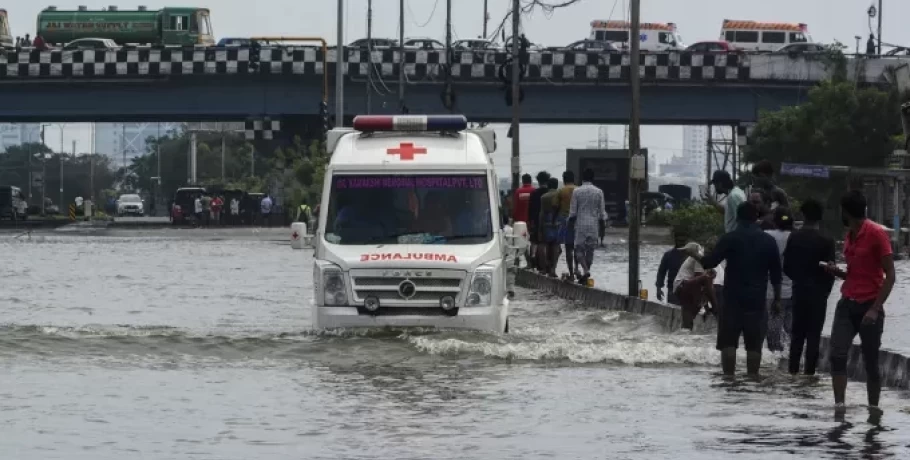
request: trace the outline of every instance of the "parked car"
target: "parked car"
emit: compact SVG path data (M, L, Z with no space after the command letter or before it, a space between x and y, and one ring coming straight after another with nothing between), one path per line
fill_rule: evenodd
M206 193L206 189L201 187L186 187L176 190L171 209L171 221L173 225L185 224L191 220L195 220L195 211L194 207L196 198L202 196Z
M775 51L774 54L816 54L825 52L829 49L826 45L814 43L793 43L784 46Z
M366 50L380 50L393 49L398 47L398 40L392 39L380 38L364 39L366 38L352 41L347 47L348 48Z
M437 40L429 38L412 38L406 40L404 44L406 49L412 49L435 51L441 51L445 50L445 45L441 42Z
M453 49L458 50L484 51L491 50L499 50L500 48L496 43L491 40L478 38L479 39L464 39L453 42Z
M223 38L218 41L216 46L221 47L249 47L253 44L258 42L254 40L247 38Z
M63 50L115 50L121 47L114 41L110 39L100 38L80 38L72 41L63 46Z
M0 218L14 220L26 220L28 215L28 206L26 198L19 187L6 185L8 186L0 186Z
M560 50L594 52L604 52L608 53L621 52L617 48L608 42L604 41L588 39L584 39L572 43L564 47L556 48Z
M528 41L527 46L528 51L541 51L545 48L538 44ZM505 39L503 46L506 51L511 50L512 46L512 36ZM525 37L526 41L528 39Z
M702 42L697 42L687 47L686 51L701 53L728 53L741 51L727 41L700 41Z
M124 194L119 197L117 201L117 215L122 217L126 215L139 216L144 216L145 213L144 208L144 202L138 194Z

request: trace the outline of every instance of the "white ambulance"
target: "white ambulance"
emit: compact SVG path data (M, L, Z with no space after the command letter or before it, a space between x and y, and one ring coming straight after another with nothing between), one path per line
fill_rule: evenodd
M682 38L678 33L675 23L641 23L640 27L641 51L656 51L680 50L685 48ZM591 23L591 30L590 40L605 41L620 49L629 49L631 24L627 21L604 20L596 20Z
M327 136L327 149L331 157L326 173L315 250L313 322L316 328L403 327L460 328L507 333L512 262L525 244L526 235L512 237L511 228L502 226L498 182L491 156L496 147L495 133L489 128L467 130L467 120L461 115L409 116L356 116L352 129L334 129Z
M771 52L793 43L811 43L811 37L808 32L807 24L798 23L762 22L724 19L720 39L729 43L734 47L746 51L754 51Z

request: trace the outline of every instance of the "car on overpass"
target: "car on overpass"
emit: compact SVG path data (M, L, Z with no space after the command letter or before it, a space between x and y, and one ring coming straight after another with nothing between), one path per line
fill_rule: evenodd
M380 50L393 49L398 47L398 40L383 38L375 38L367 39L365 38L356 40L347 45L347 48L365 50Z
M444 44L437 40L429 38L413 38L405 40L404 45L405 49L415 50L438 51L444 51L446 48Z
M498 51L502 49L493 41L488 39L479 38L475 39L466 39L458 40L453 43L453 49L463 51Z
M784 46L773 52L773 54L788 54L792 55L815 54L823 53L827 52L829 48L826 45L814 43L793 43Z
M608 42L589 39L584 39L572 43L564 47L550 48L548 49L555 50L567 51L586 52L616 53L621 51Z
M698 53L726 53L737 52L741 51L727 41L722 41L718 40L716 41L703 41L695 43L687 47L686 51Z
M226 37L219 40L216 45L218 47L251 47L254 43L258 43L257 41L249 38Z
M82 38L80 39L74 40L64 45L63 50L115 50L121 47L114 41L110 39L100 38Z

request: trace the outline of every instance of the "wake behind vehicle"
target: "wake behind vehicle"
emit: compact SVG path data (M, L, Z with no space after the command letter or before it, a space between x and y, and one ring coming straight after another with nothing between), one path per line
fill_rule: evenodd
M85 38L99 38L112 40L119 45L154 45L158 46L177 45L197 45L212 46L214 42L209 10L205 8L180 8L166 7L159 10L149 10L141 5L135 10L122 10L112 6L104 10L90 10L82 5L76 10L59 10L51 5L39 13L37 20L37 35L41 35L46 43L58 45Z
M328 135L327 149L332 158L327 169L315 246L314 278L315 296L313 317L316 328L383 327L417 327L458 328L500 332L508 330L508 270L515 257L516 237L500 226L498 183L491 156L496 144L492 129L468 130L464 116L356 116L353 129L334 129Z

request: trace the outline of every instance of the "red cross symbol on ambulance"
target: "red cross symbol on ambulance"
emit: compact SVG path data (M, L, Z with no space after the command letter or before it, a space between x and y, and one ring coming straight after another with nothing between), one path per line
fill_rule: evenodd
M413 160L415 154L427 154L427 148L418 147L414 147L414 143L400 143L400 146L397 148L391 148L387 150L387 154L392 155L399 155L400 160L404 161L408 161Z

